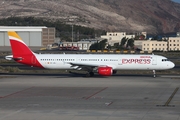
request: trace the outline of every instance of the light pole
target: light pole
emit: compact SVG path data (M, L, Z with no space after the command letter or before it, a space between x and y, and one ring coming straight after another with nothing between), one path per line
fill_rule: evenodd
M72 25L72 43L73 41L73 23Z

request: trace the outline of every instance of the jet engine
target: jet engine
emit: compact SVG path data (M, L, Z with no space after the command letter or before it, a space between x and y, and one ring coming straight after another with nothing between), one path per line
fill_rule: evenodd
M99 75L106 76L111 76L113 74L113 70L112 67L106 67L108 66L104 67L99 67L97 70Z

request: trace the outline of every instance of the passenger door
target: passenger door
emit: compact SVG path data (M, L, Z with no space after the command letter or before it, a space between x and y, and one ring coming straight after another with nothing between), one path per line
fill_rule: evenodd
M118 65L122 65L122 59L120 57L118 60Z
M153 56L152 61L152 65L157 65L157 57Z

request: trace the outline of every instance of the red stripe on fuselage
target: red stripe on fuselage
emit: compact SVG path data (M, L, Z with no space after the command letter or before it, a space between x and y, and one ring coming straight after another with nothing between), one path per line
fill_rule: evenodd
M30 49L25 44L20 41L14 40L10 40L12 50L13 56L13 58L23 58L20 60L17 59L16 61L23 64L36 67L44 68L37 59L36 57Z

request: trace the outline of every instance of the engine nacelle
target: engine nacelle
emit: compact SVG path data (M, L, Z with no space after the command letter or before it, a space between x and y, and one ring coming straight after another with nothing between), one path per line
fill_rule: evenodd
M99 67L98 70L98 74L104 76L111 76L113 74L113 70L112 67Z

